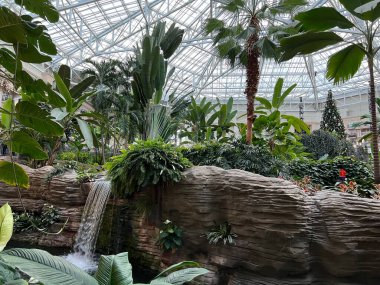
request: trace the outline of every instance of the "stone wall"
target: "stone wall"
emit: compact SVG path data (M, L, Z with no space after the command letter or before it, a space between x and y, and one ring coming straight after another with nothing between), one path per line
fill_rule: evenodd
M184 181L165 190L162 197L163 220L169 219L184 229L184 246L172 254L162 254L157 245L158 229L146 218L141 218L141 214L136 214L133 205L146 198L155 196L152 190L141 193L129 202L129 225L125 228L131 241L128 248L134 261L134 267L139 261L144 267L149 264L155 268L183 260L196 260L212 271L204 280L204 284L226 284L230 285L271 284L306 284L380 284L380 201L359 198L352 195L330 191L323 191L313 196L308 196L288 181L264 177L238 170L224 170L214 167L195 167L185 172ZM217 223L228 221L237 235L236 246L210 245L203 236L213 224L213 220Z
M30 177L30 189L21 189L22 202L28 212L39 213L45 203L50 204L57 208L62 216L62 222L54 225L48 232L58 232L68 217L68 220L62 233L57 235L44 234L40 232L25 232L14 234L11 241L15 243L22 242L35 246L60 247L71 248L75 240L75 236L80 224L82 212L84 207L89 190L88 185L80 185L75 183L76 172L69 172L62 175L52 177L51 182L47 179L49 175L55 168L48 166L37 169L32 169L23 165L23 167ZM0 182L0 204L9 203L15 212L22 212L23 208L16 188Z

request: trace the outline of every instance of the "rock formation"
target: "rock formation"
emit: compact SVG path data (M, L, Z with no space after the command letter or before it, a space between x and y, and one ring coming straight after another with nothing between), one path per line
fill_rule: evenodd
M205 284L252 285L319 284L380 284L380 201L361 198L352 195L330 191L322 191L313 196L308 196L290 182L273 178L268 178L238 170L225 170L214 167L203 166L188 169L182 182L164 190L162 198L163 220L168 219L184 229L184 246L169 256L170 263L186 260L197 260L213 272L207 276ZM132 235L135 241L129 249L138 262L149 261L157 266L160 260L167 260L168 254L162 254L157 248L158 229L137 215L133 213L130 218L132 231L127 235ZM237 234L236 245L229 246L217 245L210 245L203 235L213 226L213 222L220 223L227 221L232 225L232 230Z

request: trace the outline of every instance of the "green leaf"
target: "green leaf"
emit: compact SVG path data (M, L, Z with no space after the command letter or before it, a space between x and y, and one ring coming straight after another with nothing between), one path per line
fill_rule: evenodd
M76 118L77 121L81 132L85 140L86 145L91 149L94 148L93 137L91 129L87 122L78 118Z
M275 86L272 101L272 105L273 107L278 109L279 107L279 103L281 95L284 79L282 78L278 78L278 79Z
M343 38L332 32L312 32L308 32L285 38L280 41L281 49L283 53L279 61L286 61L298 55L303 55L310 54L317 51L321 50L329 46L334 45L343 41Z
M192 261L182 261L182 262L172 265L171 266L167 268L155 277L155 279L156 279L165 275L176 271L182 269L190 267L200 267L200 264L196 262Z
M208 18L206 21L206 22L204 29L207 36L209 34L216 30L223 28L224 28L224 22L218 19L214 18Z
M283 104L286 98L294 89L297 85L298 84L294 84L285 90L285 91L281 96L279 99L278 106L277 108L280 108Z
M295 19L301 22L303 28L307 30L319 31L323 31L337 27L344 29L349 29L355 26L354 24L341 14L333 7L321 7L313 9L308 11L300 13L294 17Z
M13 111L13 102L12 98L9 98L3 102L2 107L6 112L2 112L1 118L1 122L3 126L7 129L10 129L11 123L11 114Z
M51 105L55 107L61 108L66 106L66 102L64 98L59 93L52 89L50 85L47 85L45 91L47 92L48 96L48 100Z
M376 20L380 17L380 7L379 3L375 3L378 1L368 0L339 0L339 1L350 13L363 20L375 21ZM367 11L366 4L370 4L373 3L373 8L368 11ZM360 10L363 10L361 13Z
M261 51L261 55L265 58L271 58L277 60L278 58L278 50L277 45L266 36L267 37L264 37L260 38L256 45L260 50Z
M241 0L229 0L224 2L226 3L223 6L222 4L222 9L223 9L230 12L234 13L238 11L239 11L239 9L243 8L245 4L245 1Z
M47 56L42 54L38 51L36 47L29 43L27 44L21 44L17 47L15 44L13 49L18 50L19 59L25 62L30 63L36 63L38 64L51 61L53 59L49 56Z
M51 4L49 0L15 0L15 3L21 6L25 7L25 9L33 13L38 15L42 18L52 23L58 22L59 18L59 13L55 7Z
M7 142L7 144L11 150L17 153L18 153L27 155L32 158L38 160L44 160L48 158L48 156L43 150L39 143L33 138L29 135L28 134L21 131L16 131L12 133L12 138L11 140Z
M29 178L28 176L22 167L15 163L10 162L6 161L0 161L0 181L4 182L9 185L13 186L17 186L18 185L23 188L29 188Z
M61 65L58 71L58 73L59 77L60 77L67 88L68 89L70 88L71 82L71 68L69 66L62 64L64 65Z
M162 281L167 282L170 284L177 285L181 285L191 281L195 278L201 275L207 274L209 272L207 269L201 268L186 268L170 273L168 276L159 278L157 281ZM153 284L155 283L150 283Z
M73 102L72 101L72 97L69 90L66 85L58 73L54 73L54 77L56 82L57 88L58 90L65 99L66 101L66 110L69 112L73 111L72 110L72 106Z
M45 251L37 249L25 249L17 248L15 249L7 250L1 253L0 256L4 261L13 266L18 268L21 271L34 278L43 284L50 285L97 285L98 283L94 278L89 275L61 257L53 256Z
M57 53L57 49L51 38L49 34L45 33L44 33L38 38L39 50L43 52L52 55L56 55Z
M80 97L83 93L85 91L92 85L96 78L95 76L89 76L76 85L70 89L70 93L72 97L72 98L76 98Z
M356 45L351 45L333 54L329 59L327 65L327 69L326 78L329 80L334 80L334 84L344 83L346 81L352 78L358 71L362 63L365 56L365 53L362 48Z
M102 255L99 262L98 269L95 275L95 277L99 284L100 285L118 284L123 285L133 285L132 272L132 267L128 259L128 253L124 252L116 255L112 255L106 256Z
M63 135L63 129L61 125L57 123L52 120L50 115L47 111L42 109L38 106L29 102L25 101L20 101L16 106L16 117L19 121L19 122L25 126L32 128L37 131L45 135L50 136L59 136Z
M13 74L15 74L15 72L22 70L22 62L19 60L16 61L16 57L14 53L9 50L5 48L1 48L3 49L0 49L0 65L4 67L7 71Z
M11 238L13 231L13 216L11 208L8 203L5 203L0 209L0 252L2 252L7 244Z
M262 105L266 108L265 109L271 110L272 109L272 105L270 101L264 98L260 97L256 97L255 99Z
M9 9L7 7L1 6L0 9L0 40L10 43L17 43L17 42L26 44L27 40L25 35L25 31L21 22L21 18Z

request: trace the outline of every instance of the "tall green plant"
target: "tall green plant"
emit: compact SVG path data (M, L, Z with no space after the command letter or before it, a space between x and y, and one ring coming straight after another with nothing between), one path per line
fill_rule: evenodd
M321 124L321 129L328 132L335 133L342 139L346 137L345 129L343 121L338 110L331 90L329 90L328 94L325 108L323 112Z
M260 76L260 65L259 61L261 57L277 58L276 44L271 39L267 32L268 30L264 23L272 23L276 22L276 13L289 13L299 6L307 3L303 0L281 0L278 6L274 7L268 7L268 1L260 0L255 0L251 1L245 0L229 0L225 1L219 1L223 4L219 7L223 10L219 18L208 18L204 29L206 35L213 34L214 41L218 54L222 59L227 59L233 67L236 63L240 64L246 68L246 87L245 92L247 99L247 129L246 140L248 144L252 143L252 127L255 119L254 110L254 102L258 87Z
M281 40L281 47L283 52L281 57L281 61L286 61L298 55L304 55L313 53L334 46L339 47L343 46L341 49L330 56L327 65L326 78L333 81L335 85L342 83L352 78L358 71L364 60L367 62L369 75L371 121L372 135L372 145L373 149L375 182L380 184L380 174L379 153L376 108L376 96L374 70L374 61L379 52L379 48L376 43L380 13L380 2L371 0L338 0L339 8L331 7L322 7L314 8L308 11L297 14L295 18L302 26L302 32L296 35ZM339 32L335 31L339 28Z
M285 100L291 93L296 86L296 84L294 84L282 92L284 80L280 77L276 83L271 101L265 98L259 97L255 98L262 104L257 109L257 113L261 114L256 120L254 124L254 134L259 143L263 142L268 145L268 146L275 155L282 156L290 156L292 157L297 156L297 152L302 151L298 142L299 138L297 134L303 132L310 133L308 126L300 119L294 116L290 115L281 114L280 109L283 105ZM296 132L292 131L292 127Z

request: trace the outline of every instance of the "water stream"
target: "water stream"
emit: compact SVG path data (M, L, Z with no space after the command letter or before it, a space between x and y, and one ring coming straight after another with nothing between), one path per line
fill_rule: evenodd
M83 212L80 225L74 246L74 252L64 257L70 262L86 271L93 271L97 265L94 259L94 254L97 240L103 216L111 191L111 185L109 181L97 181L91 184L91 189L87 198Z

